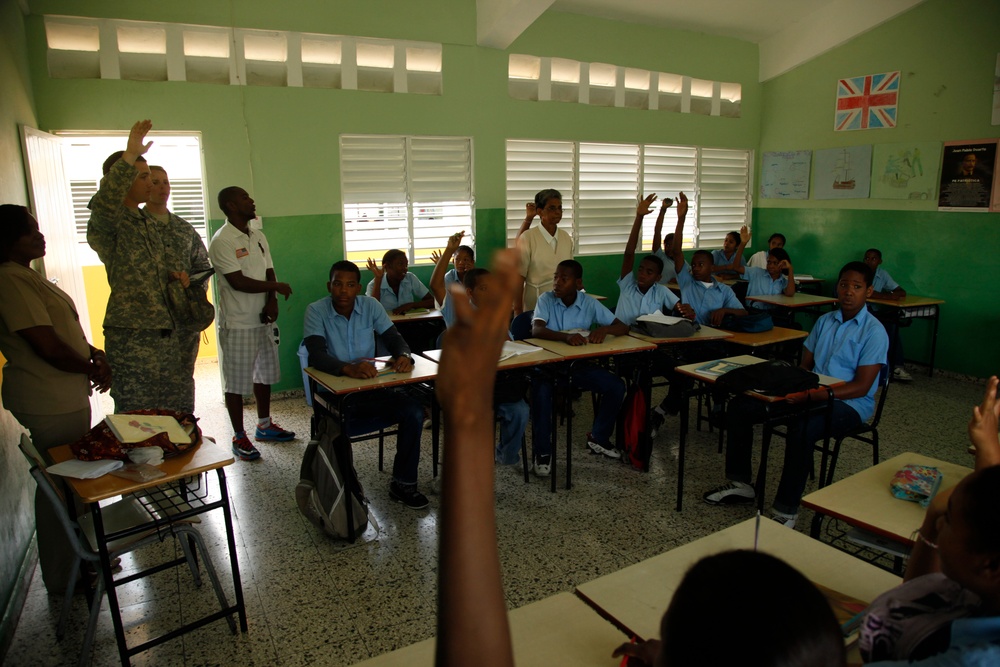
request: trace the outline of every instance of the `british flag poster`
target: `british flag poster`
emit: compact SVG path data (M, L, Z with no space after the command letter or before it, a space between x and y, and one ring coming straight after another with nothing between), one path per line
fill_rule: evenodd
M840 79L837 86L837 97L834 131L892 128L896 126L897 105L900 79L899 71Z

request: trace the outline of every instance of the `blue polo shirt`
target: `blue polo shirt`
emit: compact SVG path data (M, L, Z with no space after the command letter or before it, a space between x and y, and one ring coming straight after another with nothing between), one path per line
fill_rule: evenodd
M445 297L444 302L440 308L443 319L446 327L450 327L454 323L455 317L455 311L451 293L451 286L457 284L461 285L456 269L451 269L444 275Z
M895 661L880 661L867 663L866 667L986 667L1000 664L1000 617L972 617L955 619L951 624L950 643L947 650L922 660L911 662L907 660Z
M715 280L707 287L702 283L696 280L691 273L689 264L686 262L677 277L681 292L681 300L694 309L697 322L704 325L711 325L711 313L720 308L743 309L743 305L739 301L732 289L728 286Z
M382 276L380 301L385 311L390 312L401 305L421 300L427 295L429 290L413 273L407 272L400 284L397 296L389 286L387 276ZM366 295L371 297L374 287L374 279L367 284Z
M736 251L727 257L723 249L712 250L713 261L716 266L729 265L734 261L736 255ZM719 273L734 276L739 275L732 271L724 271ZM744 257L741 257L741 266L746 268L746 261Z
M676 279L677 274L675 268L673 259L668 258L664 250L660 249L651 254L659 258L663 261L663 269L660 284L665 285Z
M891 277L891 275L880 267L878 267L875 272L872 283L873 291L875 293L884 293L891 292L899 287L898 283Z
M862 308L853 318L844 322L842 309L828 313L819 318L803 345L814 355L814 372L834 377L848 382L853 380L858 367L872 365L886 366L889 343L885 328L866 308ZM842 400L861 415L862 421L866 421L873 415L875 404L874 396L878 387L877 377L864 397Z
M782 294L788 283L786 276L781 275L776 279L772 280L766 269L747 267L743 275L748 282L747 296L765 296ZM769 304L757 302L747 302L750 307L766 310L774 308L774 304Z
M375 357L375 333L381 334L394 326L384 308L373 298L359 295L355 300L354 309L349 319L335 311L332 299L328 297L312 303L307 307L304 319L303 339L312 336L322 336L325 340L329 354L339 360L348 363L358 359Z
M617 281L620 289L620 294L615 313L615 317L629 326L635 325L638 316L662 312L669 314L678 301L678 297L670 290L662 284L653 284L645 294L640 291L634 273L629 273Z
M574 303L570 306L566 306L551 290L540 295L534 311L533 321L543 321L547 328L554 331L564 331L572 329L589 329L595 323L601 326L607 326L612 324L616 318L611 311L586 293L578 291Z

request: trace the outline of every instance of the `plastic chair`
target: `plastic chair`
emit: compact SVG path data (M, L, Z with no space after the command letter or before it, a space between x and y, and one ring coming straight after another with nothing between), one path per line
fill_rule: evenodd
M861 441L872 445L872 465L877 465L879 461L879 440L878 427L887 397L890 374L885 366L880 374L879 381L880 393L876 405L876 409L872 419L869 423L864 423L835 439L832 449L828 450L824 447L822 442L815 445L816 449L822 453L819 483L820 487L831 484L833 480L835 469L841 446L844 440L849 438Z
M88 513L75 520L70 517L65 500L45 469L45 465L27 435L22 434L20 448L31 467L30 472L40 489L52 505L73 549L75 556L56 631L57 640L63 638L70 613L75 585L83 562L91 563L98 574L96 588L90 600L90 613L84 642L79 654L78 665L86 665L89 660L102 600L107 586L103 576L92 515ZM146 524L150 525L149 529L132 536L108 543L109 558L113 559L148 544L161 542L164 534L169 533L178 538L186 560L191 570L196 586L201 586L201 579L193 546L199 552L222 609L229 606L201 536L190 520L178 521L164 525L153 522L149 511L133 496L126 496L121 500L100 509L105 531L109 534ZM233 634L237 631L232 615L227 615L226 619Z

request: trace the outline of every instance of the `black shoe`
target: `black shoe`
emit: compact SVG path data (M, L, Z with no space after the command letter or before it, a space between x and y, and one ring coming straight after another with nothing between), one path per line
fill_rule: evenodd
M428 499L416 489L416 485L402 485L392 480L389 489L389 495L391 500L401 503L412 509L418 510L426 508L429 504Z

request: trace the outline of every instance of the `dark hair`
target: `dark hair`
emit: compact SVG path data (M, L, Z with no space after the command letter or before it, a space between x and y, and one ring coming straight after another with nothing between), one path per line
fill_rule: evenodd
M336 272L340 271L345 272L351 272L355 274L360 282L361 274L359 267L354 263L346 260L342 260L334 263L331 267L329 275L329 280L332 281Z
M782 248L769 249L768 254L775 257L779 261L786 261L791 262L790 257L787 251Z
M966 547L976 553L1000 553L1000 466L993 466L975 472L967 477L963 488L967 496L967 501L964 505L963 515L969 526L969 542Z
M105 176L109 173L112 167L117 161L121 159L125 151L116 151L109 156L104 162L102 166L102 172ZM137 162L146 162L146 158L140 154L135 160Z
M406 257L406 254L402 250L396 249L390 249L384 253L382 261L382 265L386 265L395 260L399 257Z
M475 253L472 247L465 245L459 245L455 253L456 257L459 252L465 252L469 254L471 260L475 262Z
M663 260L659 257L652 254L644 256L642 261L648 261L653 264L656 268L658 273L662 274L664 264Z
M161 171L166 174L167 172L165 168L159 165L149 165L150 172L156 170Z
M838 281L847 272L852 271L857 272L862 274L864 278L866 286L871 286L874 277L874 273L868 265L860 261L854 261L846 263L838 274Z
M714 257L711 251L701 249L693 251L695 252L692 255L692 263L694 258L698 256L703 256L707 258L710 263L714 265Z
M780 559L764 553L743 550L726 552L704 558L689 570L677 589L661 622L661 663L668 665L719 665L748 663L760 667L841 667L846 661L842 634L832 610L826 599L806 577ZM754 611L750 614L744 605L720 605L720 600L753 601Z
M485 275L489 275L490 271L484 268L475 267L466 272L463 278L463 284L466 289L470 290L474 290L480 277Z
M738 244L741 240L741 237L739 232L737 231L731 231L726 234L726 238L732 237Z
M539 192L535 195L534 202L537 210L545 207L549 199L557 198L561 200L562 196L560 192L554 189L546 189Z
M569 270L574 279L582 279L583 275L583 267L578 261L571 259L561 261L558 265L558 268L563 268Z
M11 249L21 237L30 232L29 211L24 205L2 204L0 208L0 262L9 261L9 254Z
M217 198L218 204L224 215L228 216L227 207L243 189L238 186L228 186L219 191Z
M774 233L768 238L768 243L776 239L780 239L783 245L786 243L786 237L781 233Z
M879 249L875 248L870 248L866 250L864 254L873 253L875 254L877 258L881 260L883 257L882 258L882 253Z

